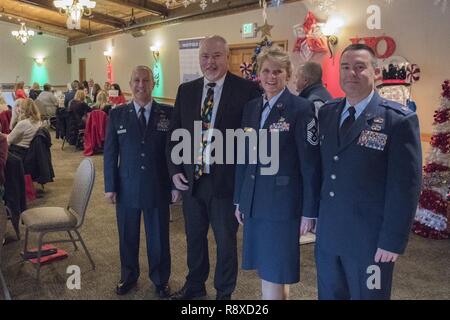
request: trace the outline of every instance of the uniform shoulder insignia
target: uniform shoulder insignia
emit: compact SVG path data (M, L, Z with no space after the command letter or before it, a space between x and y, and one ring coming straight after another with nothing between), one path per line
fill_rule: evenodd
M337 104L343 101L344 98L338 98L334 99L325 101L324 105L323 106L335 104Z
M396 102L388 100L381 100L383 101L379 104L382 106L388 108L397 112L403 115L408 115L414 112L411 110L406 106Z

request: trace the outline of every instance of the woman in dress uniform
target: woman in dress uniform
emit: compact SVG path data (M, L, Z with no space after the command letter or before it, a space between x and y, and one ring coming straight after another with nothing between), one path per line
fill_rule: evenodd
M243 254L243 269L248 270L256 269L262 282L262 299L289 299L289 284L299 282L300 265L299 239L301 234L306 234L313 226L313 218L317 217L320 188L320 158L317 127L313 105L307 100L291 94L286 86L292 74L292 66L288 54L278 47L272 47L261 52L257 59L258 71L264 95L249 102L244 109L242 126L246 134L257 133L258 139L257 146L246 146L246 163L237 165L234 202L236 206L235 215L239 223L244 225ZM271 152L272 163L267 164L257 156L257 161L248 161L250 152L258 152L261 145L266 143L263 132L267 132L267 150ZM276 164L278 158L278 169L268 174L265 170ZM279 144L275 143L278 136Z

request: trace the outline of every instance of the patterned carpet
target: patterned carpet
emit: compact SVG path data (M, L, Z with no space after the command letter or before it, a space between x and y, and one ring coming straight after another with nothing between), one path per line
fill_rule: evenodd
M40 285L35 281L35 270L31 264L22 262L19 254L22 249L23 240L17 242L12 228L8 223L7 243L3 253L4 264L2 268L13 299L156 299L153 286L148 279L144 235L142 231L140 253L141 275L137 287L124 297L119 297L115 294L114 287L119 278L118 239L114 207L105 202L103 196L103 167L101 154L92 157L95 164L97 176L86 219L81 232L96 264L96 271L92 270L87 258L82 250L75 251L71 244L60 244L56 245L70 253L68 258L42 268ZM450 254L450 241L440 241L426 240L412 234L407 252L397 263L392 298L397 299L450 299ZM61 141L54 139L52 149L53 161L56 177L54 182L46 185L44 197L33 201L29 206L62 206L66 204L76 168L83 157L82 153L67 145L61 151ZM186 261L186 248L183 219L179 205L172 208L173 220L171 227L172 273L170 284L173 290L182 287L187 272ZM314 244L301 245L301 282L291 286L291 299L317 299L315 264L313 252ZM256 272L244 271L240 270L234 299L260 299L260 283ZM66 282L69 275L66 271L69 265L78 265L81 269L81 289L67 289ZM207 284L208 298L213 299L215 295L212 278L215 262L215 248L212 233L210 232L210 248L211 272ZM239 230L239 246L242 240L242 230ZM31 244L35 243L35 238L31 237Z

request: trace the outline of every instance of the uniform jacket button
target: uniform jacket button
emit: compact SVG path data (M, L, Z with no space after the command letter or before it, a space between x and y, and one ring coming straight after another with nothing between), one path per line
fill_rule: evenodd
M330 197L334 197L335 195L336 194L332 191L329 193Z

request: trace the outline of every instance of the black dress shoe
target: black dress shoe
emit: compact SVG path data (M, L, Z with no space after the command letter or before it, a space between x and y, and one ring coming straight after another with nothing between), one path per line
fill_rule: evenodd
M156 290L155 291L159 298L163 299L168 298L171 296L170 289L169 285L167 283L166 285L156 286Z
M206 289L204 288L197 290L190 289L187 285L184 285L183 288L171 295L171 300L188 300L196 298L205 297L206 295Z
M124 282L120 281L117 285L116 287L116 291L117 295L124 295L129 292L132 288L136 286L137 282L138 281L128 282Z

